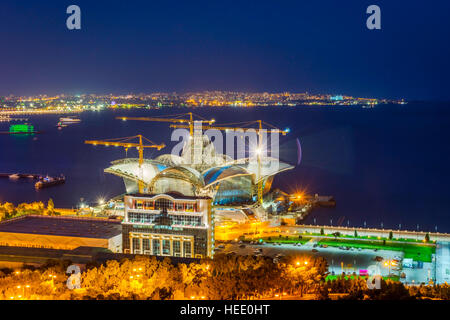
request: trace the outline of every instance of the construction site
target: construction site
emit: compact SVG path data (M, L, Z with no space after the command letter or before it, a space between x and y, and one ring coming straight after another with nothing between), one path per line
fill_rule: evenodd
M279 173L293 169L294 165L280 161L271 155L275 152L269 150L266 134L288 135L289 129L281 130L261 120L216 125L214 119L205 119L190 113L166 117L117 117L116 119L124 121L136 121L167 122L172 129L185 129L187 136L179 154L173 152L160 155L151 160L144 157L144 149L149 148L163 149L167 146L163 143L156 143L140 135L128 137L85 141L88 145L123 147L127 151L131 148L137 148L139 157L119 159L112 162L104 171L122 178L125 186L125 193L155 194L174 193L187 196L211 197L216 225L223 223L245 223L255 221L263 222L268 220L271 213L276 212L279 199L269 195L274 177ZM242 153L238 150L236 158L218 151L216 145L207 134L212 131L216 133L233 134L236 140L244 141ZM108 202L104 206L110 214L121 215L123 211L122 195ZM299 205L309 211L312 202L308 201ZM252 133L256 139L249 138Z

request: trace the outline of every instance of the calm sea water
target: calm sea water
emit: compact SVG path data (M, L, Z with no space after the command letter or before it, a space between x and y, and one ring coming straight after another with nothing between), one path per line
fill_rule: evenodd
M358 107L265 107L245 109L217 108L198 108L193 112L208 118L215 118L218 123L222 123L262 119L280 128L291 128L290 134L282 139L281 154L283 160L295 163L297 158L296 137L301 142L302 162L293 170L280 174L275 178L274 186L286 191L305 190L312 194L333 195L338 203L335 209L318 209L308 218L308 222L325 224L359 226L382 226L415 230L418 224L420 229L434 231L437 225L438 231L450 231L449 201L450 187L448 180L450 153L447 142L450 135L450 104L413 103L402 106L385 105L370 109ZM57 207L75 207L82 201L93 204L100 198L109 198L124 192L124 187L121 179L103 172L111 161L126 157L125 151L121 148L84 145L84 140L89 139L123 137L142 134L157 143L164 142L169 146L160 151L146 150L146 157L152 157L171 150L170 136L171 130L167 123L125 121L115 120L115 116L128 115L138 116L183 113L191 110L179 108L168 108L159 110L146 110L86 112L81 114L82 124L73 124L59 131L56 127L59 115L30 116L29 122L45 133L29 136L0 135L0 172L22 172L54 175L65 174L67 178L66 184L52 188L36 191L32 182L26 180L12 181L7 178L0 178L0 201L13 203L54 200ZM7 131L10 123L0 123L0 131ZM137 157L137 152L129 150L128 156Z

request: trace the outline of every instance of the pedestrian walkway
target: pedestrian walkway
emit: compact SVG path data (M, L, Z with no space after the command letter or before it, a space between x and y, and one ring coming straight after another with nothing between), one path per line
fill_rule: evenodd
M436 284L450 283L450 242L437 242L436 253Z
M314 237L312 238L307 242L303 245L303 248L313 248L314 244L318 244L319 241L323 239L319 237Z

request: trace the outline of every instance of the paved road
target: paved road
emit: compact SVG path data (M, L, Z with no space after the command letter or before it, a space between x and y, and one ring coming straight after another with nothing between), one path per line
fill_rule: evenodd
M439 284L446 283L444 282L450 283L450 242L437 242L436 253L436 282Z

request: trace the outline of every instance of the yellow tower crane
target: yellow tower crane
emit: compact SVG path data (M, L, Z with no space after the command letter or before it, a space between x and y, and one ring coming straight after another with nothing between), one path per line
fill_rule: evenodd
M243 131L252 128L247 126L257 125L256 131L258 135L258 145L256 151L258 168L257 166L257 191L258 203L262 204L263 200L263 183L261 177L261 154L263 149L262 142L262 136L263 130L268 130L263 128L263 124L269 127L271 132L278 133L285 135L290 131L288 130L282 130L275 127L261 120L255 120L255 121L235 123L214 126L208 125L202 126L202 130L214 129L222 131L232 130L237 131ZM174 124L169 127L176 128L188 128L188 126L178 124ZM242 127L245 125L246 127ZM236 126L241 125L238 127Z
M189 113L173 115L169 117L164 116L158 117L116 117L116 119L125 120L123 121L130 120L149 121L160 122L183 123L187 123L187 128L189 128L189 133L192 138L194 131L194 122L198 120L194 120L194 115L191 111ZM215 122L214 118L210 120L203 119L202 117L195 115L200 118L206 123L211 124Z
M187 112L189 113L177 114L168 116L152 117L117 117L115 118L123 121L130 120L146 121L161 122L166 122L182 124L187 124L186 126L189 130L190 143L192 144L190 149L191 149L190 159L193 159L194 155L194 147L193 149L194 141L193 137L194 133L194 125L195 121L200 121L194 119L194 115L192 112ZM209 120L205 119L201 116L195 115L198 119L199 117L201 122L202 121L210 125L216 121L213 119Z
M136 148L139 153L139 182L138 180L139 193L143 193L144 186L143 177L143 170L142 166L143 164L144 158L143 154L144 148L156 148L158 151L165 147L165 144L156 144L150 140L140 135L135 136L120 138L109 139L99 140L86 140L85 144L97 145L112 146L117 146L124 147L126 152L130 148ZM144 140L151 144L145 145L143 143ZM132 140L139 140L136 142Z

